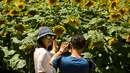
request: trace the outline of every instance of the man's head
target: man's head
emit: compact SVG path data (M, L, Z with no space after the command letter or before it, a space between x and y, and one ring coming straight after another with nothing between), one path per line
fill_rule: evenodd
M85 39L83 35L74 35L76 36L72 36L70 43L72 44L72 46L75 50L79 50L83 49L83 48L85 44Z

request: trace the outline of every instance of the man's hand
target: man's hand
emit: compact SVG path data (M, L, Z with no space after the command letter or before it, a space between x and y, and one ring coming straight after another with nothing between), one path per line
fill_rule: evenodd
M60 45L60 50L58 51L65 52L69 49L67 48L69 44L68 42L62 42L61 47Z
M62 42L62 44L61 44L59 52L58 52L52 56L52 57L49 62L50 64L51 66L53 61L53 60L58 57L62 55L62 53L66 52L67 48L69 43L67 42Z

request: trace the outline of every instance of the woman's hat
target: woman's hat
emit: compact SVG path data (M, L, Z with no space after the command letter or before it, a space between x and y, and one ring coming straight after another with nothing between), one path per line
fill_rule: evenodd
M38 36L37 40L38 40L42 37L47 35L51 35L56 37L56 34L51 31L50 27L46 26L45 26L41 28L39 33Z

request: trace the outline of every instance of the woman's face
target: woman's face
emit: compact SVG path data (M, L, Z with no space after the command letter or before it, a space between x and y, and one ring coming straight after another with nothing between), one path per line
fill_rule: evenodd
M49 35L45 35L47 36L44 36L42 40L46 48L48 48L49 45L50 47L53 43L53 39L54 41L55 36Z

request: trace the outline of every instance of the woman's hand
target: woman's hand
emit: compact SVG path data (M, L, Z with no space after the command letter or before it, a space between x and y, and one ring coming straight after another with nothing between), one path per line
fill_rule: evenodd
M58 50L57 45L55 40L53 40L52 51L57 52Z

